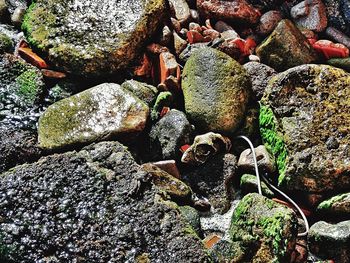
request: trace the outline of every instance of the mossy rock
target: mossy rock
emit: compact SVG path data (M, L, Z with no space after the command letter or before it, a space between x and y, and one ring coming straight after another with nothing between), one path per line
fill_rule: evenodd
M5 34L0 32L0 54L2 54L6 52L10 52L13 48L13 43L11 39Z
M230 232L230 241L234 243L239 241L241 248L240 253L244 253L237 262L289 262L291 254L296 244L297 230L297 217L294 211L263 196L255 193L252 193L245 196L240 202L235 210L231 221Z
M152 107L157 96L158 92L157 88L149 84L141 82L134 80L128 80L121 84L121 87L133 93L140 99L146 103L149 107Z
M243 174L240 180L240 187L244 193L254 192L258 192L258 185L256 175L247 174ZM264 182L261 182L261 186L263 195L268 197L270 198L274 197L274 194L268 187Z
M113 73L120 69L127 67L139 53L141 48L154 33L161 22L165 11L165 0L148 1L144 0L119 1L115 0L111 1L104 0L90 1L39 0L34 2L28 9L23 22L22 28L30 44L47 57L49 62L58 69L77 75L104 75Z
M317 208L318 211L324 213L331 215L346 217L350 217L350 193L348 192L349 193L345 193L334 196L320 203Z
M347 58L334 58L327 61L327 65L328 64L335 67L341 68L349 72L350 72L350 59L349 57Z
M323 193L334 190L339 191L350 189L350 179L349 175L350 169L350 152L349 148L350 134L349 130L350 124L350 74L340 69L324 65L314 65L310 64L293 68L276 76L271 80L261 103L259 122L261 136L268 150L275 156L279 173L278 181L280 186L288 190L297 190L309 193Z
M48 107L39 120L38 134L39 146L45 149L56 149L79 144L87 144L92 142L116 138L120 139L136 135L144 129L149 113L149 107L132 93L122 88L119 84L105 83L86 90L75 95L57 102Z
M256 52L261 59L263 63L268 65L278 71L282 71L295 66L311 63L317 61L317 56L315 52L304 35L300 31L290 20L282 20L268 38L267 38L257 47Z
M212 48L203 48L194 52L186 63L183 72L182 85L184 96L186 113L189 119L197 128L203 132L208 131L230 134L234 133L242 122L245 115L251 89L251 83L248 75L245 69L236 61L224 53Z

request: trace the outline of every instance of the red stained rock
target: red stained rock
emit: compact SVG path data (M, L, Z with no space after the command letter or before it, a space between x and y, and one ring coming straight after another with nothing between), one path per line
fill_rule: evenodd
M163 107L160 113L160 118L161 118L167 114L170 110L170 108L168 107Z
M282 16L281 12L273 10L270 11L265 13L261 16L260 21L258 25L256 30L259 35L265 36L271 33L276 27L278 23L282 20Z
M205 42L205 40L203 36L197 31L193 30L191 30L187 32L187 39L190 44L202 42Z
M41 71L44 77L51 79L62 79L66 78L66 74L61 72L60 72L46 69L42 69Z
M344 58L349 57L349 50L346 46L342 45L344 44L334 43L328 40L319 40L313 44L313 48L318 52L324 55L324 56L327 60L333 58Z
M189 148L192 146L188 144L181 146L180 151L183 153Z
M224 20L240 22L251 24L256 23L261 15L258 9L256 9L250 4L244 0L197 0L197 6L198 10L202 17L208 18L212 18L220 20Z
M48 66L44 60L35 53L28 47L19 47L18 51L20 56L29 63L41 69L49 68L48 67Z
M149 57L145 54L144 53L140 63L141 64L134 69L134 74L135 76L146 77L151 77L152 73L152 62Z
M162 52L159 57L160 77L160 83L164 83L169 76L173 76L178 77L180 69L178 64L174 55L169 52Z
M209 36L211 39L212 40L220 37L220 33L217 31L213 29L208 29L204 31L203 32L203 36Z
M160 44L152 43L147 46L147 51L152 54L157 55L158 55L164 52L168 52L169 51L167 47L161 46Z

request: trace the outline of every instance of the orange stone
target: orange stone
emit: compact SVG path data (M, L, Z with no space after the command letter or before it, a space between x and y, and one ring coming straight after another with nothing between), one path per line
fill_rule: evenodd
M179 66L174 55L169 52L162 52L159 56L160 79L160 83L164 83L169 76L173 76L177 77L178 76Z
M203 241L205 248L209 249L211 248L221 240L221 237L217 236L219 235L214 234L210 234L210 235L206 237Z
M62 72L55 71L46 69L42 69L41 71L44 77L52 79L62 79L66 78L66 74Z
M143 56L141 60L140 65L135 68L134 71L134 75L136 76L145 77L149 77L151 76L152 68L152 62L146 54L143 54Z
M41 69L49 68L48 67L48 66L44 60L35 53L33 52L31 48L27 47L19 47L18 51L20 56L29 63Z

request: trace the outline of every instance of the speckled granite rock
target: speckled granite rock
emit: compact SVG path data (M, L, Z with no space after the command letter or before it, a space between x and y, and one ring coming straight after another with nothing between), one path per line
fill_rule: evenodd
M77 75L104 75L112 73L121 68L125 68L139 53L142 46L152 35L161 21L165 8L165 0L148 1L144 0L120 1L114 0L84 1L80 0L72 1L39 0L34 2L30 7L25 17L22 27L31 45L38 49L47 56L49 61L55 66Z

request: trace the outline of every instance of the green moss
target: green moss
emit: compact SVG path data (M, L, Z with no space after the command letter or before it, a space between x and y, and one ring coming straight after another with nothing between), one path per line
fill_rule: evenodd
M171 93L167 91L165 92L161 92L158 96L154 105L151 112L151 119L154 121L158 119L161 111L163 107L168 106L170 106L173 100L173 97Z
M35 100L40 92L40 85L38 85L38 79L39 77L37 71L34 69L30 69L24 72L16 78L16 82L19 86L19 88L17 92L17 95L23 97L26 102L30 103L34 103Z
M12 41L6 34L0 33L0 54L7 52L11 52L10 51L13 47L13 43Z
M334 203L339 202L349 197L350 193L346 193L344 194L338 195L331 198L320 203L317 208L319 210L327 210L331 208Z
M281 185L285 178L287 158L288 154L283 138L277 131L277 121L270 107L266 106L261 106L260 109L259 121L260 129L261 136L264 143L268 150L275 156L278 169L279 173L278 181Z

